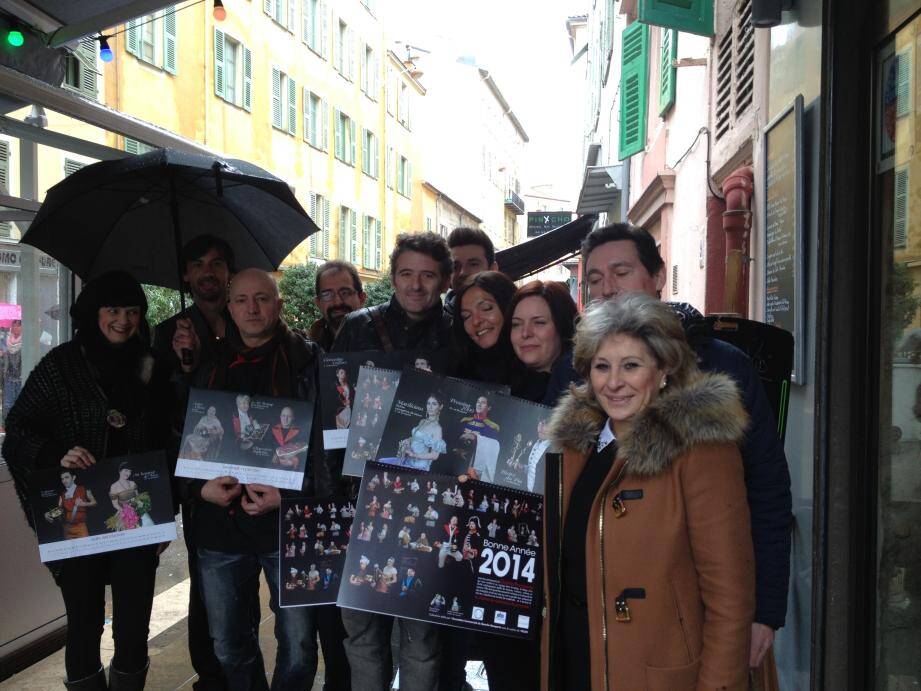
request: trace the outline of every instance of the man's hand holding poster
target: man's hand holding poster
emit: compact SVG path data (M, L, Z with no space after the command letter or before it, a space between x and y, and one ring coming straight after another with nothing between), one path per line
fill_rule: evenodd
M240 393L192 388L190 395L176 471L177 476L208 480L223 476L232 476L243 484L259 483L285 489L300 489L307 463L309 442L313 418L313 402L299 400L256 396Z
M345 607L479 630L486 630L518 637L534 637L540 617L542 496L471 480L459 484L457 477L372 462L366 465L356 506L352 539L345 562L337 605Z

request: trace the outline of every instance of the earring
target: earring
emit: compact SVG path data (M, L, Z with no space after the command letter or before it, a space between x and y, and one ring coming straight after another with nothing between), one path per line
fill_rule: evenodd
M660 389L664 389L667 385L667 377L664 377L660 384Z

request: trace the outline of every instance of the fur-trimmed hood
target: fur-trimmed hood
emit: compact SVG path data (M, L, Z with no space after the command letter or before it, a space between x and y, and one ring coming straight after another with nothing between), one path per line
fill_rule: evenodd
M639 476L653 476L666 471L675 459L696 445L706 443L741 443L749 419L735 383L726 375L705 373L686 387L666 391L638 415L630 432L618 441L618 458L629 458L628 474ZM549 437L554 446L586 453L591 451L606 420L607 416L598 404L589 400L583 385L563 397L553 412L549 425Z

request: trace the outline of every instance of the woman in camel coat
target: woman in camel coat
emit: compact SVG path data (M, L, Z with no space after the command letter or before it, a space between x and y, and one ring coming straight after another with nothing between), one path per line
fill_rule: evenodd
M549 434L562 455L548 462L545 533L545 615L542 633L542 685L543 689L609 691L709 689L746 689L749 640L754 610L754 563L742 462L737 448L748 422L734 383L725 376L700 373L677 318L663 302L638 294L590 306L579 323L574 344L574 366L586 383L573 389L555 409Z

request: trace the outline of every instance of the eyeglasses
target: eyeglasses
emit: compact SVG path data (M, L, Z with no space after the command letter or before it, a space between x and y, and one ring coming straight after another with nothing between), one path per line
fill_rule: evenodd
M352 288L344 287L335 291L330 289L320 291L318 297L322 302L331 302L337 294L340 299L344 301L354 297L358 292Z

